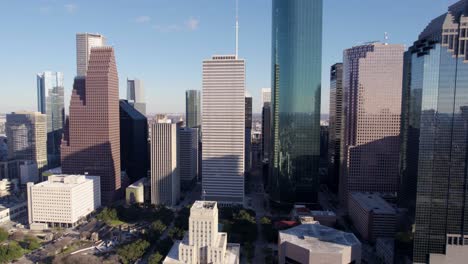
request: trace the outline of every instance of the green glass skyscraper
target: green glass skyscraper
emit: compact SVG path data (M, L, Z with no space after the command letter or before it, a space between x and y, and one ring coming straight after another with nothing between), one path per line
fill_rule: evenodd
M321 78L322 36L322 0L273 0L272 47L272 114L273 118L272 137L273 156L271 164L270 187L270 197L272 201L280 204L305 203L316 203L319 180L318 174L320 151L320 112Z

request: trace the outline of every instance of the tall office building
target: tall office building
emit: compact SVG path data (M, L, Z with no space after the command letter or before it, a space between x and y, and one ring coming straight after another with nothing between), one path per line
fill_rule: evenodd
M180 175L179 136L179 132L181 123L172 123L168 121L165 123L155 123L151 124L152 132L150 140L151 142L151 203L158 205L175 206L178 202L180 198Z
M199 144L198 135L198 128L193 128L184 127L179 130L180 166L180 179L184 188L192 186L198 175L198 162L199 158L198 153L198 142Z
M144 115L146 115L146 104L144 90L143 83L141 80L137 79L127 79L127 98L128 102L134 106L134 108Z
M149 167L148 142L148 122L146 117L141 112L136 109L126 100L120 100L119 108L120 118L120 144L121 166L121 170L125 171L132 183L147 175Z
M271 152L271 103L267 102L263 104L262 111L262 151L263 159L269 161Z
M342 146L343 164L341 164L340 183L340 197L342 205L346 205L349 193L353 191L364 192L377 192L396 193L399 188L399 174L398 170L399 158L399 141L401 113L403 58L404 46L396 44L376 43L371 43L344 50L343 75L343 95L344 136Z
M201 99L200 91L198 90L187 90L185 94L186 104L185 103L186 109L186 127L193 128L200 128L201 124L201 104L200 97Z
M252 97L250 94L246 93L245 98L245 163L244 161L245 166L245 170L246 172L250 171L251 167L252 155L252 145L252 139L252 106Z
M51 168L60 166L60 146L62 138L65 115L64 112L64 94L63 73L59 72L49 72L48 71L37 74L37 88L38 110L40 113L47 115L47 148L48 166Z
M76 36L77 68L77 77L82 77L86 76L91 50L94 47L100 47L104 46L106 41L104 36L99 34L83 33L77 33Z
M262 107L266 104L264 103L271 103L271 88L262 88L261 91L261 105Z
M338 192L339 180L340 156L340 149L342 137L342 130L343 84L343 63L338 63L331 66L330 77L330 95L329 118L329 133L328 156L328 177L327 184L329 189L336 193Z
M319 179L320 141L321 64L322 60L322 19L323 5L322 0L273 0L272 47L272 143L273 158L271 162L270 199L276 203L285 204L291 204L296 202L309 203L316 203Z
M234 55L217 55L203 62L203 115L202 122L203 134L202 169L203 173L202 188L205 199L216 201L221 204L243 204L244 198L244 181L245 115L245 60L239 59Z
M468 256L468 204L466 182L467 178L468 152L467 136L468 114L468 61L468 0L463 0L449 7L448 12L436 18L427 26L407 53L405 66L407 77L404 82L405 100L403 104L403 120L405 121L403 129L403 182L414 182L417 174L417 187L413 263L465 263Z
M37 165L38 174L47 169L47 116L38 112L15 112L6 115L6 132L8 143L8 158L11 160L19 160L30 161L34 163L34 167ZM37 178L37 174L33 178Z
M75 78L74 85L71 97L69 116L67 119L61 149L62 170L63 174L86 174L100 176L102 199L103 205L108 205L117 198L121 185L120 169L119 98L118 77L113 47L96 47L91 50L86 78L79 77Z

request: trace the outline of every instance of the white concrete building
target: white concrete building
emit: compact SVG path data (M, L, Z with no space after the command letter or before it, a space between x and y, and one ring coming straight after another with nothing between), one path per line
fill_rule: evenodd
M37 184L27 183L28 209L28 219L30 224L39 223L46 224L51 227L59 226L62 227L72 227L76 225L78 221L91 213L101 206L101 198L100 177L95 176L73 175L50 175L48 180Z
M89 58L92 47L100 47L105 46L106 40L104 36L99 34L83 33L76 33L76 49L77 59L77 77L82 77L86 76Z
M271 88L262 88L261 91L262 94L261 99L262 99L261 103L261 107L263 107L265 103L271 103Z
M203 62L202 131L202 140L203 144L202 155L202 169L203 173L202 186L205 199L217 201L222 205L244 204L244 172L245 130L245 61L234 55L216 55Z
M153 123L151 126L152 131L150 139L151 141L150 149L151 155L151 203L157 205L161 204L169 206L176 206L180 198L179 152L179 132L181 123L172 123L168 121L164 123Z
M279 264L297 263L306 264L344 264L353 263L357 264L361 263L361 244L354 234L341 231L318 224L304 224L285 230L279 232L278 250Z
M5 197L1 199L0 200L0 223L8 222L9 221L13 221L27 214L27 204L26 200L17 198L13 196L8 196L10 197Z
M143 203L145 202L145 190L146 186L147 178L143 178L139 180L130 185L126 188L126 203L128 204Z
M163 263L166 264L196 264L200 263L223 264L238 264L240 256L240 245L227 243L227 233L218 232L218 213L217 202L211 201L196 201L191 208L190 214L188 235L186 234L183 240L175 243Z

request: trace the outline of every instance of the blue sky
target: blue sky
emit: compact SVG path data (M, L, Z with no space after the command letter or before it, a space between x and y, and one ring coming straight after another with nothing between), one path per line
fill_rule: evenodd
M0 71L2 75L0 86L0 112L36 109L36 73L47 70L61 71L65 74L66 104L68 104L74 76L76 72L75 51L75 32L103 33L115 48L120 82L120 98L126 97L125 78L136 77L142 79L145 85L148 112L184 112L184 91L188 89L201 89L202 60L214 54L233 54L235 44L235 0L85 0L81 1L39 0L30 1L0 0ZM342 50L363 42L383 39L384 32L389 32L390 42L410 45L431 19L443 13L454 0L324 0L322 92L322 113L328 113L329 89L329 68L333 63L342 61ZM270 87L271 0L240 0L240 56L247 60L247 88L254 98L254 110L259 111L260 107L259 99L261 87Z

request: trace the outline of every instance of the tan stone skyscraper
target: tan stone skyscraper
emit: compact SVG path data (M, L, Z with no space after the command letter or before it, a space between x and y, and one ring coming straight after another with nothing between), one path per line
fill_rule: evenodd
M353 191L397 193L399 184L399 143L401 112L403 65L404 45L377 43L370 43L344 50L343 75L343 114L344 120L343 125L344 137L342 141L342 159L340 179L340 198L343 205L347 204L348 194Z
M119 96L118 77L114 53L114 49L110 47L96 47L91 50L86 78L79 77L75 78L71 99L69 115L66 124L61 154L62 162L62 173L67 174L85 174L101 176L102 204L108 204L114 200L121 186L120 175L120 146L119 123Z

